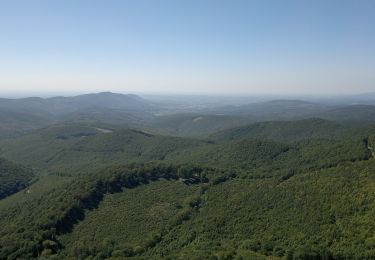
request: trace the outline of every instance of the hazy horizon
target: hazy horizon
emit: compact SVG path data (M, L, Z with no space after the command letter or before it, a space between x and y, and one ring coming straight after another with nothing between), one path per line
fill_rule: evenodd
M167 1L64 1L60 2L40 0L32 1L17 0L0 2L0 56L0 95L22 95L34 93L86 93L104 91L127 93L191 94L280 95L330 95L375 92L375 66L375 2L371 1L279 1Z
M38 91L30 92L0 92L0 98L11 99L20 99L34 97L42 98L65 97L71 97L90 94L95 94L108 93L128 95L136 95L144 98L157 99L161 100L171 98L207 98L235 100L240 99L247 100L245 99L270 100L284 99L289 100L297 99L295 100L329 99L341 99L358 97L365 100L366 98L373 99L375 98L375 92L361 92L349 94L326 94L322 93L312 94L300 94L296 93L292 94L278 93L270 94L272 93L245 93L241 94L237 93L201 93L195 92L179 93L147 92L134 92L114 91L104 90L102 91L75 91L77 92L70 91L66 92L62 91L47 92L49 91L42 92Z

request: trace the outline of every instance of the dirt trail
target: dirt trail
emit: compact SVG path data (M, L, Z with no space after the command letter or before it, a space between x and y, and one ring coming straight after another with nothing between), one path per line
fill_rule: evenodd
M374 148L370 146L370 145L369 143L367 147L370 152L371 152L373 158L374 157L375 159L375 153Z
M112 133L113 131L108 129L98 128L94 128L97 130L103 133Z

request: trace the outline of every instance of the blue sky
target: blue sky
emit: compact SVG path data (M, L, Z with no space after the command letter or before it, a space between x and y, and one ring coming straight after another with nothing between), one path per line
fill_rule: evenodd
M21 0L0 0L0 93L23 92L82 92L105 91L146 93L285 94L337 94L375 91L375 1L367 0L257 0L117 0L63 0L59 1Z

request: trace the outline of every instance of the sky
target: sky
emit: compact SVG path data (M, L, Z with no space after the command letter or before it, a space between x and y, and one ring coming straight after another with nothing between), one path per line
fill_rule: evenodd
M343 94L375 92L375 1L369 0L170 0L0 0L0 95L35 93L82 93L104 91L131 93L189 94L193 93L212 94Z

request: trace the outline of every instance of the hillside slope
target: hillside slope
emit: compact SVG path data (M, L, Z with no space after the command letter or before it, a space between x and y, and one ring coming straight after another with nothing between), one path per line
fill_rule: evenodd
M31 170L8 161L4 159L0 158L0 200L23 189L28 186L34 177L34 173Z

